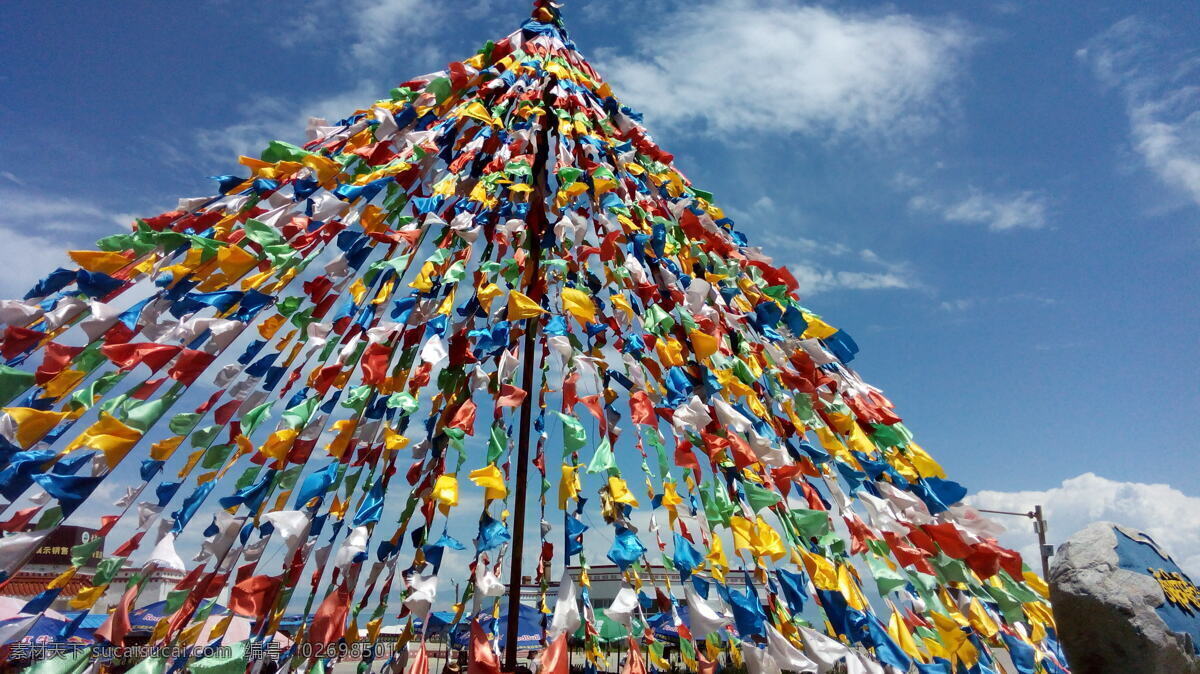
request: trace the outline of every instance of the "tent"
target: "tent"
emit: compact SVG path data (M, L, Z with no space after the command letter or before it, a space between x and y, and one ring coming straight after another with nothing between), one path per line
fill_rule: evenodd
M520 649L541 649L544 637L543 618L549 618L535 608L521 603L518 621L517 643ZM476 616L485 632L499 636L500 647L504 648L508 641L507 627L508 613L507 608L501 610L498 625L490 613L481 613ZM460 622L454 633L453 642L456 647L465 648L470 639L469 621Z
M16 639L11 643L26 643L42 645L66 646L71 645L85 645L94 642L93 636L94 628L75 627L67 637L61 636L71 626L71 622L41 615L24 633L20 638ZM7 620L0 621L0 631L20 625L27 618L12 618Z

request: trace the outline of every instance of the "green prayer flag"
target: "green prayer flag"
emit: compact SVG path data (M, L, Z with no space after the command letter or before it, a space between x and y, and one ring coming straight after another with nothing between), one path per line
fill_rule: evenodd
M826 535L830 530L829 517L827 511L803 509L791 509L790 518L793 524L804 536L820 538Z
M163 674L171 658L163 656L156 656L143 659L135 666L126 672L126 674Z
M141 402L128 408L125 414L124 423L138 430L145 432L157 422L165 413L173 401L167 398L160 398L152 401Z
M240 421L242 430L242 434L248 437L253 434L266 418L273 402L269 401L261 404L252 409L245 414Z
M670 331L675 325L675 321L658 305L654 304L647 309L643 317L643 323L646 331L660 335L664 335Z
M320 397L313 396L282 412L281 419L287 428L298 431L304 428L314 411L320 403Z
M962 562L949 557L941 553L929 559L932 565L938 573L942 580L946 582L958 582L967 583L969 575L965 566Z
M95 586L108 585L125 563L126 557L106 557L98 563L91 582Z
M195 425L200 419L202 415L195 413L181 413L176 415L169 421L168 426L169 430L173 433L179 435L187 434Z
M881 596L885 596L891 592L907 585L908 581L895 570L888 566L885 560L872 554L863 555Z
M283 490L292 489L297 481L304 465L297 465L286 469L280 474L277 486L278 489Z
M260 154L260 160L273 163L281 161L301 162L307 156L312 153L297 146L281 141L275 140L268 143L267 148Z
M290 296L277 303L275 310L285 317L290 317L301 305L303 301L303 298L299 296Z
M340 405L344 408L351 409L362 414L374 388L369 385L363 385L350 390L345 396Z
M104 536L93 536L90 540L77 546L73 546L70 551L72 566L79 567L83 566L103 544L104 540Z
M202 459L201 467L207 470L211 470L221 467L232 452L235 446L233 443L212 446L206 451Z
M239 490L246 488L255 482L263 466L250 466L241 474L235 484L235 488Z
M586 446L587 442L587 435L580 421L575 417L558 412L553 412L560 418L563 428L563 434L564 454L568 454L579 450Z
M222 429L220 425L213 424L204 428L194 431L191 436L190 440L192 448L199 448L206 447L215 439Z
M191 674L243 674L247 665L245 657L246 641L228 645L226 649L222 649L215 655L198 660L190 664L188 668Z
M756 512L758 512L765 508L769 508L777 504L781 501L780 495L768 489L753 483L746 482L743 487L747 499L752 509Z
M1002 583L1007 592L1023 603L1040 601L1041 597L1032 590L1027 584L1015 582L1007 571L1001 570L999 575Z
M423 91L434 94L436 100L439 105L445 101L450 96L453 90L450 78L442 77L430 81Z
M85 670L91 662L91 647L82 649L69 651L63 655L38 661L25 670L25 674L76 674ZM241 663L244 670L245 664Z
M7 403L30 387L36 382L34 373L24 371L0 364L0 401Z
M502 455L507 445L507 437L503 424L499 422L492 424L489 437L487 457L488 463L495 464Z
M587 473L600 473L615 469L616 467L615 457L610 443L607 437L600 442L592 459L587 468Z
M257 243L265 249L272 246L275 246L286 243L282 237L275 229L268 225L250 217L244 224L245 238Z
M399 408L404 415L410 415L418 409L419 405L418 401L409 393L405 392L401 392L390 395L387 405L390 408Z

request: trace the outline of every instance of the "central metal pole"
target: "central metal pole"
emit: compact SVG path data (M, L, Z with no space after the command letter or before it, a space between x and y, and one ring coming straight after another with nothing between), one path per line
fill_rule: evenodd
M518 659L518 639L526 510L526 497L528 477L531 429L534 403L539 397L534 389L534 379L537 341L536 336L540 319L534 316L526 320L522 366L522 386L526 393L521 410L517 458L517 471L514 493L514 514L513 535L510 551L509 605L506 628L504 671L515 672ZM528 259L526 264L525 293L534 300L540 301L539 267L541 254L540 240L546 225L546 196L550 127L554 120L551 92L555 84L554 78L549 78L543 94L544 112L537 135L537 150L532 170L535 183L526 225Z
M1043 513L1043 509L1041 505L1037 505L1034 512L1035 526L1038 535L1039 545L1039 554L1041 559L1043 574L1043 579L1049 582L1050 576L1050 571L1049 560L1052 553L1052 547L1046 544L1047 529L1046 522Z
M1049 559L1053 554L1053 546L1046 544L1047 526L1042 505L1035 505L1035 510L1027 512L1018 512L983 509L976 509L980 512L985 513L1025 517L1033 520L1034 530L1038 537L1038 551L1041 562L1043 580L1049 581L1050 569Z

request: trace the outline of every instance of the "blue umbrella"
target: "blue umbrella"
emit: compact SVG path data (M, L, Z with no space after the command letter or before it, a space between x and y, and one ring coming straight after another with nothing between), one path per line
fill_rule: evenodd
M76 627L69 637L63 639L59 636L71 622L47 617L41 615L18 643L29 643L41 645L82 645L94 643L93 632L95 628ZM28 619L19 617L0 622L0 629L20 623Z
M428 625L425 632L427 636L443 636L449 634L455 616L454 612L443 611L441 612L434 612L429 615L428 621Z
M279 628L293 633L301 626L311 622L311 616L296 614L283 616L279 624Z
M105 614L88 614L80 623L79 627L93 630L100 627L106 621L108 616ZM74 611L72 612L64 612L64 614L69 620L73 620L85 612L82 611Z
M518 619L517 644L519 648L538 649L542 647L543 632L542 623L545 616L536 608L521 604ZM500 647L504 648L507 643L507 628L508 612L506 607L501 613L498 626L492 625L495 621L490 614L480 613L477 617L483 630L489 634L500 633ZM453 635L453 643L460 648L466 647L470 639L469 621L462 621Z
M167 611L167 601L158 601L133 610L129 612L131 631L152 631L161 618L171 615L171 611ZM224 606L214 604L212 614L221 614L228 611Z
M663 612L649 617L648 622L653 629L655 636L664 639L674 641L678 641L679 637L679 631L672 618L672 614L668 612ZM690 625L690 617L688 607L680 605L677 609L678 614L684 625Z

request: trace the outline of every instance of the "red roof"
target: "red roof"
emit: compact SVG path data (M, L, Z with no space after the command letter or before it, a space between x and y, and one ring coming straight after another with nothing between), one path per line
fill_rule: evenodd
M10 581L0 587L0 596L32 597L46 590L50 582L54 580L55 576L51 575L19 573ZM65 584L60 596L73 596L81 590L91 586L90 577L82 577L76 576Z

